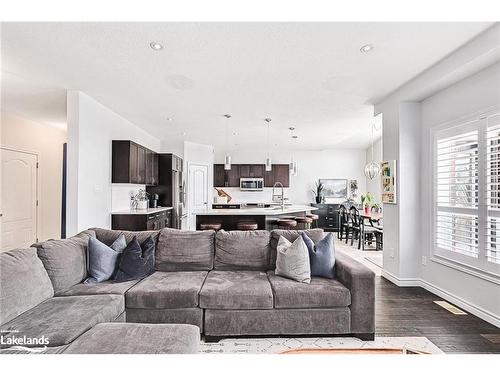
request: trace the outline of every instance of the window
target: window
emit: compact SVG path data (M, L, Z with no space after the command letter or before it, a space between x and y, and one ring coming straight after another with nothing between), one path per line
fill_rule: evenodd
M434 255L486 272L500 275L500 113L439 129L434 134L434 216L433 224L434 234Z

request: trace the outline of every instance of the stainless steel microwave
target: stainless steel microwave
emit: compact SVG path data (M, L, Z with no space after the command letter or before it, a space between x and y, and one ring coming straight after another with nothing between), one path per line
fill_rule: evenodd
M262 178L240 178L240 190L249 191L262 191L264 186L264 179Z

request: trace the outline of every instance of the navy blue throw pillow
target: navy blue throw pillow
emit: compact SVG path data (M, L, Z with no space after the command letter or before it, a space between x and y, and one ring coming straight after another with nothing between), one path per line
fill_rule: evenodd
M321 240L315 244L303 231L301 235L309 251L311 273L311 277L315 276L333 279L335 276L335 256L334 241L332 233L330 233Z
M144 278L150 275L154 272L154 262L155 244L153 238L150 236L140 245L135 236L122 253L118 268L114 280L119 281L126 281L140 279Z

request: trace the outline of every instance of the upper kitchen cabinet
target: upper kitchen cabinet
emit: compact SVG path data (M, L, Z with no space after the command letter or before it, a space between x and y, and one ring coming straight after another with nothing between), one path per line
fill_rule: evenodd
M277 180L282 183L285 187L289 187L289 164L273 164L272 171L269 172L265 171L265 166L262 164L231 164L231 170L226 171L223 164L214 164L214 187L239 187L240 178L264 178L264 183L265 187L272 187Z
M112 183L127 183L153 185L158 184L158 157L156 153L134 142L126 140L112 140Z
M232 164L230 170L225 170L225 187L239 187L240 185L240 180L239 182L240 176L240 165L234 164Z
M272 164L272 171L264 171L264 187L273 187L276 182L281 182L285 188L290 186L289 174L290 176L289 169L289 164Z
M147 150L146 157L147 155L146 164L146 184L151 185L157 185L158 183L158 154L150 150Z
M224 165L222 164L214 164L214 187L225 187L225 174Z

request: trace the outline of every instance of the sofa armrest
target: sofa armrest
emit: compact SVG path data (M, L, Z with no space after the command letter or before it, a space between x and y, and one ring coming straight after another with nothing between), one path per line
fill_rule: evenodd
M336 252L335 260L336 277L342 284L350 290L351 296L351 332L354 333L366 334L375 332L375 273L361 263L346 255Z

